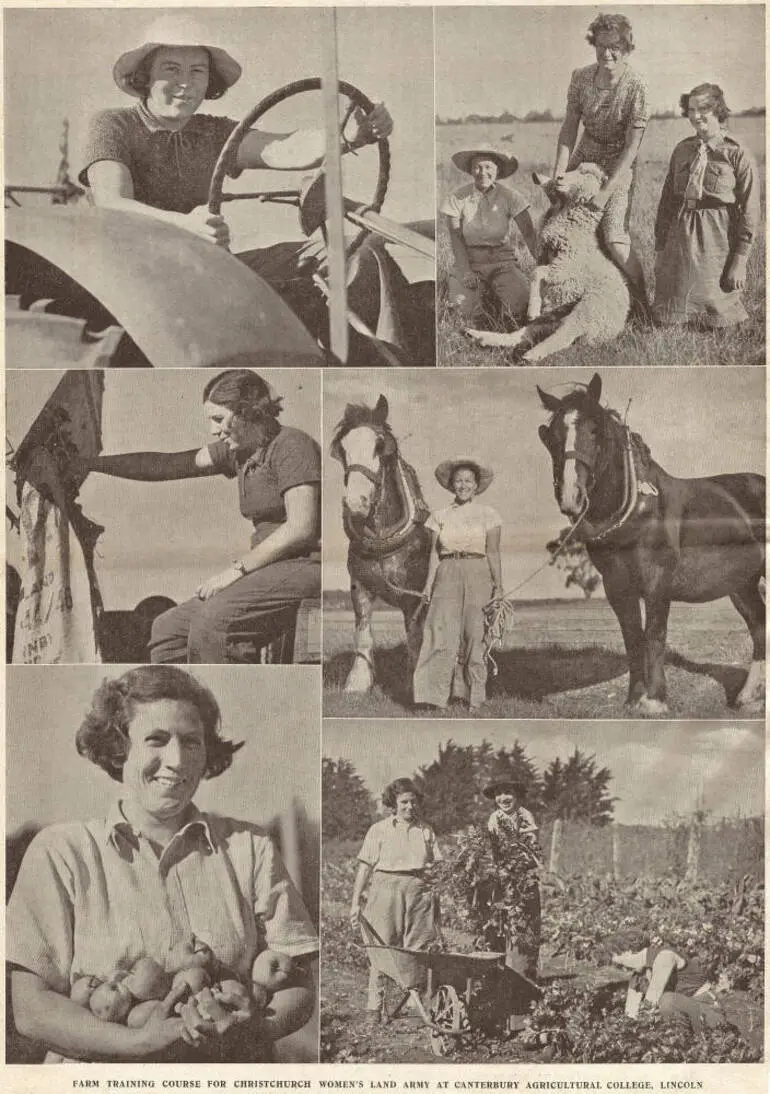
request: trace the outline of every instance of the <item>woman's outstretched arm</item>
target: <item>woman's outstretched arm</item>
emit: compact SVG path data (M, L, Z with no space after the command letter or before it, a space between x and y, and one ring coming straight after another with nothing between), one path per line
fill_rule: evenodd
M168 481L216 474L208 448L169 453L165 452L143 452L87 457L79 455L72 460L72 469L82 474L93 472L121 478L142 481Z
M364 889L373 868L367 863L360 861L354 883L353 892L351 900L350 923L353 928L358 928L360 921L361 905Z

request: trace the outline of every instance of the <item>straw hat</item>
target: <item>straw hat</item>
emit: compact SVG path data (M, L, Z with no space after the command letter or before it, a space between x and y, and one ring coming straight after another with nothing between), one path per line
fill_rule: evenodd
M502 777L491 782L483 788L482 793L487 799L494 800L501 793L507 791L519 797L523 797L527 789L527 783L522 779L514 777Z
M477 495L483 493L493 481L494 473L491 469L484 467L474 460L469 458L457 458L441 462L435 469L435 476L438 482L447 490L452 492L452 481L455 471L459 467L468 467L474 470L478 482Z
M470 175L473 158L482 157L496 163L498 167L498 178L501 179L512 176L517 170L519 165L517 159L490 148L475 149L458 151L452 157L452 161L458 169Z
M174 15L158 19L148 27L139 46L122 54L114 65L113 76L118 88L130 95L140 98L140 93L133 88L130 81L140 63L154 50L161 46L174 47L203 47L210 53L212 66L228 89L241 77L242 68L227 51L209 43L209 31L185 16Z

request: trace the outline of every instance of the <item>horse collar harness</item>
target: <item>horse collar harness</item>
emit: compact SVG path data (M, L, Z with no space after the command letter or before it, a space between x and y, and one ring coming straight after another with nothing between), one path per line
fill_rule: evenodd
M592 544L601 544L606 542L617 533L622 532L635 516L641 516L644 509L643 498L651 496L657 497L659 492L656 486L645 478L641 478L637 466L637 455L631 432L627 425L623 425L623 465L624 487L623 500L618 510L598 526L586 518L590 504L589 497L581 513L573 522L573 528L577 529L578 525L583 525L585 541ZM575 450L567 450L564 454L564 463L571 459L583 464L588 470L595 482L595 462Z

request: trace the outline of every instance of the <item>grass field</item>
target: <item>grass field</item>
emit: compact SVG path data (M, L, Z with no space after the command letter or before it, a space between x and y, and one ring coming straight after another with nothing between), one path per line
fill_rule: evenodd
M498 676L490 677L487 701L474 716L496 718L623 718L628 679L627 666L619 625L606 600L528 603L516 612L514 627L504 650L497 654ZM746 627L727 599L702 605L672 604L666 664L670 716L702 719L750 717L730 707L743 682L752 649ZM402 615L393 611L374 612L373 625L377 686L367 695L346 694L342 688L353 659L353 612L336 609L324 611L324 714L328 717L435 717L435 712L411 711ZM466 707L449 707L441 716L467 718Z
M750 258L747 289L743 297L750 317L747 322L721 333L701 333L685 330L628 327L616 341L603 347L573 347L548 359L548 364L565 366L708 365L764 365L765 352L765 231L763 226ZM510 183L528 197L536 224L548 206L542 191L530 180L533 169L551 173L560 123L516 123L509 124L447 125L437 127L437 194L439 205L447 192L469 180L451 164L451 155L460 149L491 145L516 155L521 167ZM690 133L684 120L653 120L647 128L638 163L637 184L632 210L631 233L644 268L650 297L654 289L654 250L653 229L658 201L671 153L677 142ZM462 325L446 306L446 276L453 259L445 226L440 224L438 240L438 310L439 364L446 366L478 367L507 364L505 350L479 348L462 333ZM764 209L764 117L738 118L731 120L731 131L751 150L759 166ZM521 265L528 270L533 264L525 250Z

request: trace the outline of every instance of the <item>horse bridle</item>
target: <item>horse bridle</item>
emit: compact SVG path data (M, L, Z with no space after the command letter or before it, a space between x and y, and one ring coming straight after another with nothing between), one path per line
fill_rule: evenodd
M359 473L374 485L378 491L382 489L385 471L385 460L396 454L397 450L395 438L388 432L374 430L376 438L383 441L383 448L378 458L380 462L379 470L376 472L362 464L354 463L348 464L341 440L336 444L333 454L338 458L343 468L344 484L347 488L350 475L355 472Z

